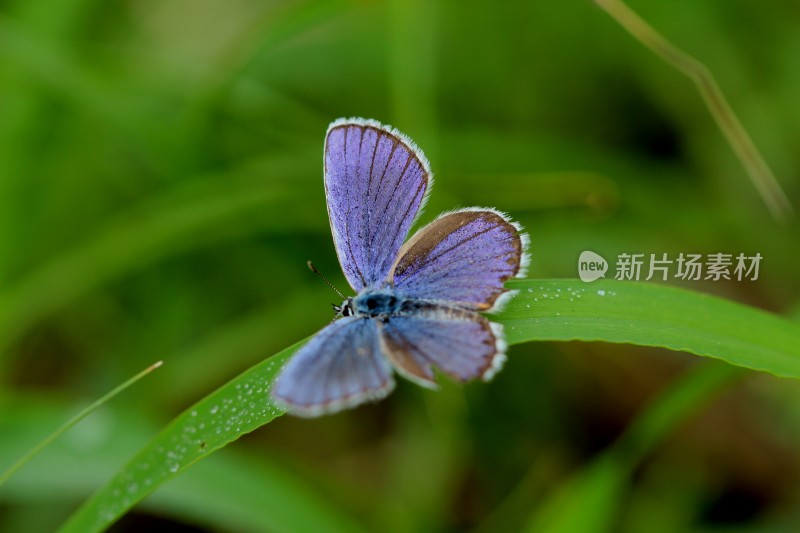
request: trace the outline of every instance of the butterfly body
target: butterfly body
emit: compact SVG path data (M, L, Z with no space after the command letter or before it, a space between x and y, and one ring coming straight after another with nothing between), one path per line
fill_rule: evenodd
M384 321L388 320L390 316L399 312L408 301L403 298L397 296L392 288L385 288L387 289L375 290L366 289L353 298L348 298L341 307L341 311L342 316L354 316L378 319Z
M425 200L433 178L425 156L409 138L388 126L366 119L340 119L330 125L325 143L324 182L334 243L342 269L356 295L336 307L337 319L314 336L283 368L271 392L274 400L294 414L307 417L326 414L386 396L394 386L394 371L425 387L436 388L435 369L459 381L491 378L505 360L505 345L502 327L479 313L496 311L514 293L503 288L505 280L523 275L527 260L527 237L505 214L490 208L469 208L443 214L403 243Z

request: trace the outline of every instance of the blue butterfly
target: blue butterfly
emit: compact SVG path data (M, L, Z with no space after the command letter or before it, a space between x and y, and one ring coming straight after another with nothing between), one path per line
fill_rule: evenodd
M393 371L423 386L436 388L434 368L459 381L491 378L503 365L506 347L502 327L478 313L495 311L515 293L504 288L505 280L523 275L527 262L527 236L501 212L488 208L468 208L443 214L403 243L429 192L433 179L428 162L415 143L394 128L367 119L353 118L334 121L327 131L324 153L324 182L329 217L336 251L345 276L357 294L336 307L338 318L318 333L291 358L280 372L271 392L273 400L293 414L310 417L331 413L388 395L394 387Z

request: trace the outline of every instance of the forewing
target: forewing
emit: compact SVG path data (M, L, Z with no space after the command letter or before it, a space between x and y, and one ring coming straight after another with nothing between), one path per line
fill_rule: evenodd
M444 214L415 234L401 250L392 274L392 280L399 293L407 297L428 300L438 300L474 310L488 311L496 308L500 297L506 292L503 285L505 281L516 276L521 276L527 263L527 236L521 233L518 225L509 221L503 214L491 209L471 208Z
M505 344L501 326L490 322L476 312L458 308L451 308L434 305L426 305L412 314L391 317L388 322L380 324L386 356L401 374L422 385L435 387L433 367L438 369L458 381L465 381L480 377L488 381L505 361Z
M341 119L331 124L326 137L324 161L324 182L334 242L339 260L347 280L356 291L384 283L415 217L422 206L432 178L427 160L413 142L393 128L366 119Z
M319 332L288 361L277 378L271 392L273 398L280 405L284 406L293 414L309 417L335 412L371 400L382 398L390 392L394 385L391 367L382 354L382 348L375 320L352 317L344 317L332 323Z

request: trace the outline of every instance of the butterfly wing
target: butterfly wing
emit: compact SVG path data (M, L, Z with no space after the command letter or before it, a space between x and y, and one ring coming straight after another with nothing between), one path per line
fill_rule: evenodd
M324 181L329 215L335 247L343 271L349 283L356 291L384 283L415 217L423 204L432 179L428 162L422 153L411 140L393 128L366 119L340 119L331 124L327 133L324 155Z
M471 208L444 214L417 232L401 249L390 278L399 294L411 298L442 301L452 305L480 311L496 310L501 296L507 292L503 285L505 281L513 277L522 275L527 264L527 236L521 233L518 225L509 221L506 216L492 209Z
M391 367L383 355L377 326L374 320L354 317L344 317L332 323L319 332L286 363L275 382L271 393L274 400L280 405L284 406L293 414L310 417L337 411L386 396L394 386Z
M505 359L505 344L501 326L490 322L476 312L465 309L441 306L434 304L421 304L420 308L406 315L394 316L380 326L387 357L401 374L424 386L435 386L433 366L458 381L465 381L479 377L488 380L500 369Z

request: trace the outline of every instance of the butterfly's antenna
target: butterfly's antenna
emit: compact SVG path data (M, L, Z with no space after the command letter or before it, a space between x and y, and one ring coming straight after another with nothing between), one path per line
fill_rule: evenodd
M342 293L320 272L316 268L310 260L306 262L310 270L321 277L327 285L335 291L343 300L346 299Z

